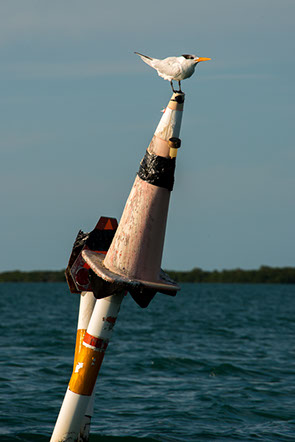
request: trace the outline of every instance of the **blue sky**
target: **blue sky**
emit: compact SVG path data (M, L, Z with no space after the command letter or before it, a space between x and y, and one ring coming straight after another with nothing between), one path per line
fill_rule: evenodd
M0 68L1 126L0 149L1 254L0 271L11 270L61 269L66 266L77 230L91 231L100 215L120 217L141 160L171 94L170 85L132 53L136 51L159 58L188 52L213 59L200 65L192 78L183 82L186 99L181 132L182 146L177 159L176 181L171 200L162 266L167 269L190 269L256 268L261 265L294 266L295 185L294 116L294 80L295 0L213 0L153 1L69 1L12 0L0 2Z

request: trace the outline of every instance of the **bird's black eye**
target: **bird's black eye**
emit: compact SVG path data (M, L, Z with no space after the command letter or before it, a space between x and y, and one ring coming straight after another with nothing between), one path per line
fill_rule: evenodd
M189 54L183 54L182 56L187 59L194 59L194 56L193 56Z

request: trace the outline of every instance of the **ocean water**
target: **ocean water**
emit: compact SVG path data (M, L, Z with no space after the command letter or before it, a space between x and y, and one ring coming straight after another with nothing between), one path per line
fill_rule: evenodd
M158 294L147 309L139 308L128 294L125 298L98 378L90 442L181 441L295 441L295 285L183 284L181 292L174 298ZM0 404L0 441L49 441L71 375L79 301L79 295L70 294L66 284L11 284L0 284L1 339Z

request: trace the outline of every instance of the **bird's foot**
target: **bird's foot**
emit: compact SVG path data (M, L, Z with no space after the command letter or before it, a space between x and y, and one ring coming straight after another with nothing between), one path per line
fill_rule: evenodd
M178 81L179 85L179 89L177 90L174 89L174 86L172 81L170 81L171 86L173 93L177 93L185 95L184 94L184 93L181 89L180 81L179 83Z
M177 93L184 94L184 93L181 89L177 90L173 88L172 89L173 93Z

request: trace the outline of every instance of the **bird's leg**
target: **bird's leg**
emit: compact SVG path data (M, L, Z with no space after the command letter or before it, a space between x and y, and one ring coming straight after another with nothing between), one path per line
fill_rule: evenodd
M179 91L177 92L183 93L181 89L181 81L180 80L178 81L179 87Z
M176 92L173 85L173 81L171 80L170 82L173 93L177 92L177 90Z

